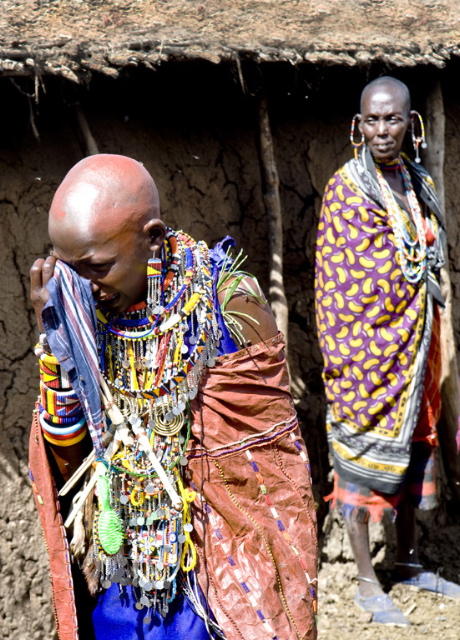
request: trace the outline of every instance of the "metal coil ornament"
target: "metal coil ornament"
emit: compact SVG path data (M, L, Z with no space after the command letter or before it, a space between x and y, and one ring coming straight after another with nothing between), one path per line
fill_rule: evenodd
M172 436L177 434L181 429L184 424L184 413L181 413L177 415L170 414L161 416L157 414L151 422L152 427L156 434L164 436Z

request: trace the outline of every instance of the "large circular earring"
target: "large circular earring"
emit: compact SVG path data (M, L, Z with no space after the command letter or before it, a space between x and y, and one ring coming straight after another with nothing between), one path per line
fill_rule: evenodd
M427 147L426 139L425 134L425 128L422 116L418 111L412 110L410 116L411 114L411 137L414 150L415 154L415 162L420 164L421 160L419 150L419 148L426 149ZM417 120L417 126L416 123L416 118Z
M365 142L365 136L361 131L361 137L359 141L356 140L356 131L360 118L360 114L355 114L352 119L350 128L350 132L349 136L350 142L354 150L354 155L355 159L358 159L358 152L359 148L363 146Z

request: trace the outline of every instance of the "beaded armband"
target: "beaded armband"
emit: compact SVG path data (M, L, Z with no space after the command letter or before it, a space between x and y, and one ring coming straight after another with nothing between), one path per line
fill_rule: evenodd
M71 387L67 374L62 370L56 357L46 352L43 343L38 343L35 348L35 352L39 359L40 381L39 412L39 420L45 440L56 446L63 447L71 446L82 441L86 435L87 427L81 405L75 392Z

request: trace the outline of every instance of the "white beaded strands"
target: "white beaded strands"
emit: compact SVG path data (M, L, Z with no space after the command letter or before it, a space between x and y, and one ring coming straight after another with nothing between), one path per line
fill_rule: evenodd
M397 259L406 280L413 284L418 283L424 276L427 266L427 252L426 235L422 212L412 186L410 175L402 160L398 161L410 210L412 221L415 228L415 234L411 234L411 230L403 212L397 202L390 186L386 180L380 168L376 164L376 171L381 193L388 215L390 223L394 233L397 251Z

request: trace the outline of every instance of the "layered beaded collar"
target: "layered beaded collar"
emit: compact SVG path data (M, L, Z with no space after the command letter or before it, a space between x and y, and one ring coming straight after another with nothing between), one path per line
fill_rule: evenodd
M154 609L165 615L175 595L178 573L188 574L196 563L196 553L190 534L193 528L189 505L195 493L185 487L181 471L187 464L186 450L190 431L189 401L195 398L204 369L214 363L221 334L214 314L213 279L208 247L202 242L195 243L187 234L168 230L163 251L163 264L161 268L159 298L154 305L143 303L128 310L122 317L108 317L98 310L98 348L101 372L124 419L125 430L129 435L119 449L102 460L106 468L98 481L98 511L95 521L95 554L99 561L101 586L106 589L114 583L134 586L137 609ZM143 622L151 620L148 613Z
M160 413L168 413L178 405L182 410L188 400L195 397L201 372L206 365L214 362L219 336L218 328L213 312L213 281L207 246L202 242L195 243L187 234L168 230L164 250L165 260L162 274L161 301L158 313L151 313L149 307L144 303L137 305L121 317L108 318L98 309L98 338L100 367L109 385L124 405L148 401L144 408L151 409L153 404Z

